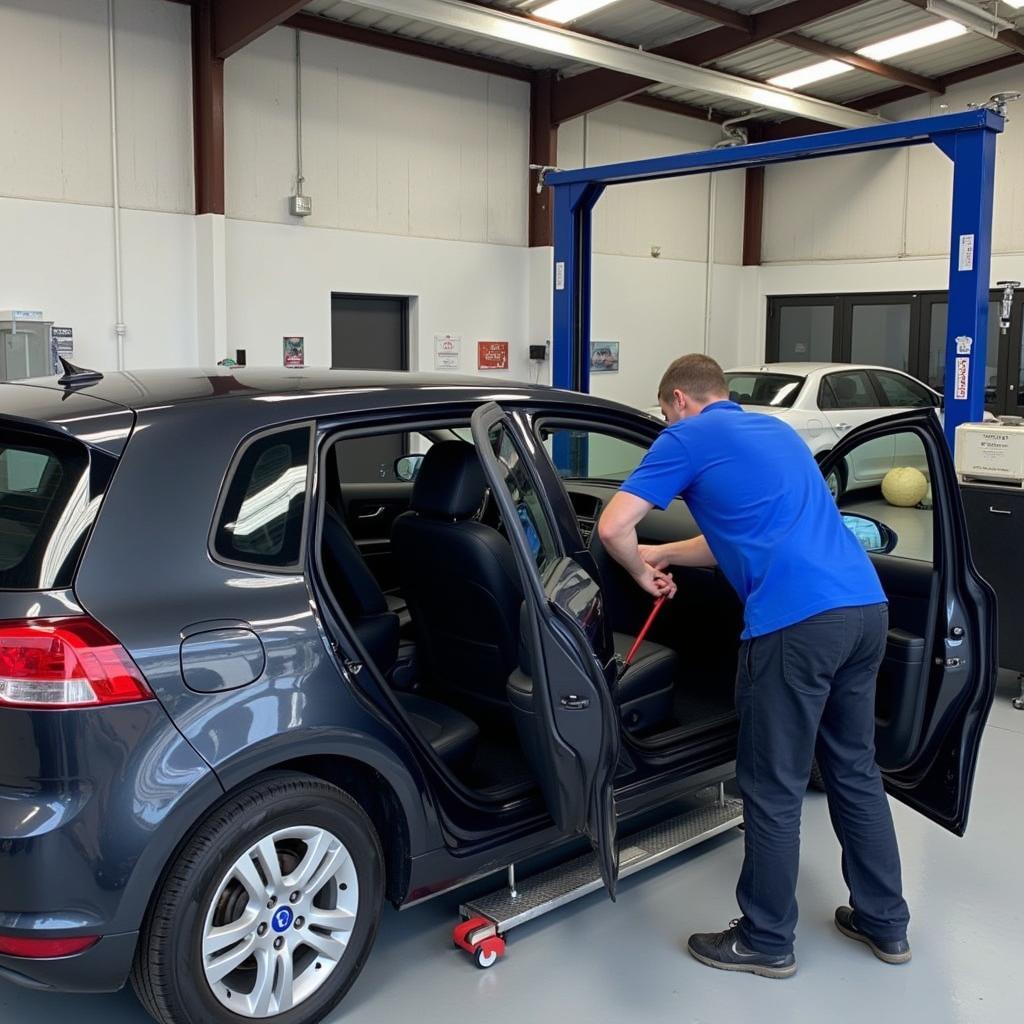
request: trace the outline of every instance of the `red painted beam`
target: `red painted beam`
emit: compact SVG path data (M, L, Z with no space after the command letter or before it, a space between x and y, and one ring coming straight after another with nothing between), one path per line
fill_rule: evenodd
M725 115L703 108L682 102L669 99L665 97L643 93L630 98L626 102L637 105L695 119L707 123L720 123L725 119Z
M745 174L744 211L742 249L742 266L759 266L762 262L762 246L764 199L765 167L746 167Z
M531 83L530 110L530 164L542 167L553 167L557 165L557 127L551 117L551 98L555 75L552 71L538 72ZM553 225L550 188L538 187L542 172L532 169L528 178L529 242L530 247L553 245Z
M707 64L753 44L778 37L824 17L858 6L867 0L793 0L791 2L753 16L754 27L752 32L724 26L651 49L651 53L692 64ZM644 91L654 83L650 80L603 69L599 69L566 79L558 84L553 103L554 116L559 123L617 101L628 98Z
M292 16L285 22L287 26L320 35L427 59L482 72L508 77L527 82L532 82L534 73L531 68L496 59L453 49L394 34L361 27L329 18L301 13Z
M788 33L779 37L779 41L791 46L827 59L837 60L873 74L910 87L917 91L939 95L944 91L942 86L936 79L923 76L861 55L796 33Z
M749 33L754 30L754 18L750 15L744 14L708 0L654 0L663 6L699 16L715 23Z
M305 0L215 0L213 7L213 22L214 56L222 60L228 57L301 10L305 5Z
M195 214L225 214L224 134L224 94L223 61L214 55L213 0L195 0L192 6L192 21L194 132L195 200Z

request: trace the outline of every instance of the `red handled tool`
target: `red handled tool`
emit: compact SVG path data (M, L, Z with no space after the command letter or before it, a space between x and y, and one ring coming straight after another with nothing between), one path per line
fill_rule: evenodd
M654 621L661 609L667 599L667 595L662 595L655 600L654 605L646 621L641 629L628 653L623 661L621 671L623 672L628 668L650 629Z

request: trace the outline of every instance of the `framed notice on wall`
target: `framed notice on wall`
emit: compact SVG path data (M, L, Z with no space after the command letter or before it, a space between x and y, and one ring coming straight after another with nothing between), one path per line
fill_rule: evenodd
M285 336L283 339L283 366L290 368L300 368L304 367L304 337L300 336Z
M509 370L509 341L478 341L478 370Z
M461 337L446 334L434 334L434 370L458 370L460 361Z

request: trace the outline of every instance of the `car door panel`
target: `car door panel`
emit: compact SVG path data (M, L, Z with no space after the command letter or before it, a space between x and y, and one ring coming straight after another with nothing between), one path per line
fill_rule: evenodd
M890 601L891 634L883 674L878 748L883 777L890 794L956 834L964 834L983 728L994 697L997 672L995 594L979 575L971 558L964 514L954 469L939 420L932 410L921 410L876 421L850 435L821 463L826 475L859 444L905 431L914 434L927 452L934 504L934 563L875 556L875 564ZM913 664L922 666L915 686Z
M349 530L355 540L366 563L384 590L389 591L398 587L398 573L391 552L390 533L395 519L410 508L413 484L404 482L392 483L375 483L348 483L341 486L342 513Z
M569 835L587 834L595 848L606 888L614 899L618 868L613 780L620 750L619 720L610 685L615 666L613 658L602 663L597 654L607 648L603 600L598 582L560 548L549 503L560 500L572 515L563 491L546 492L532 460L546 458L543 447L535 444L527 426L512 419L494 402L480 407L472 417L473 439L510 541L524 588L519 669L509 681L509 697L524 750L539 781L549 811L560 830Z

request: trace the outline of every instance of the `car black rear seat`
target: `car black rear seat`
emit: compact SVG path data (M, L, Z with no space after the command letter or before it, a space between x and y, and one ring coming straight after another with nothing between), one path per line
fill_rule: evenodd
M395 670L399 660L400 616L388 610L388 603L375 578L367 567L351 534L337 512L328 505L323 528L323 561L326 580L347 619L381 673L394 684ZM472 720L454 709L416 694L393 689L398 702L417 730L446 764L454 770L465 768L472 762L479 738L479 728Z

